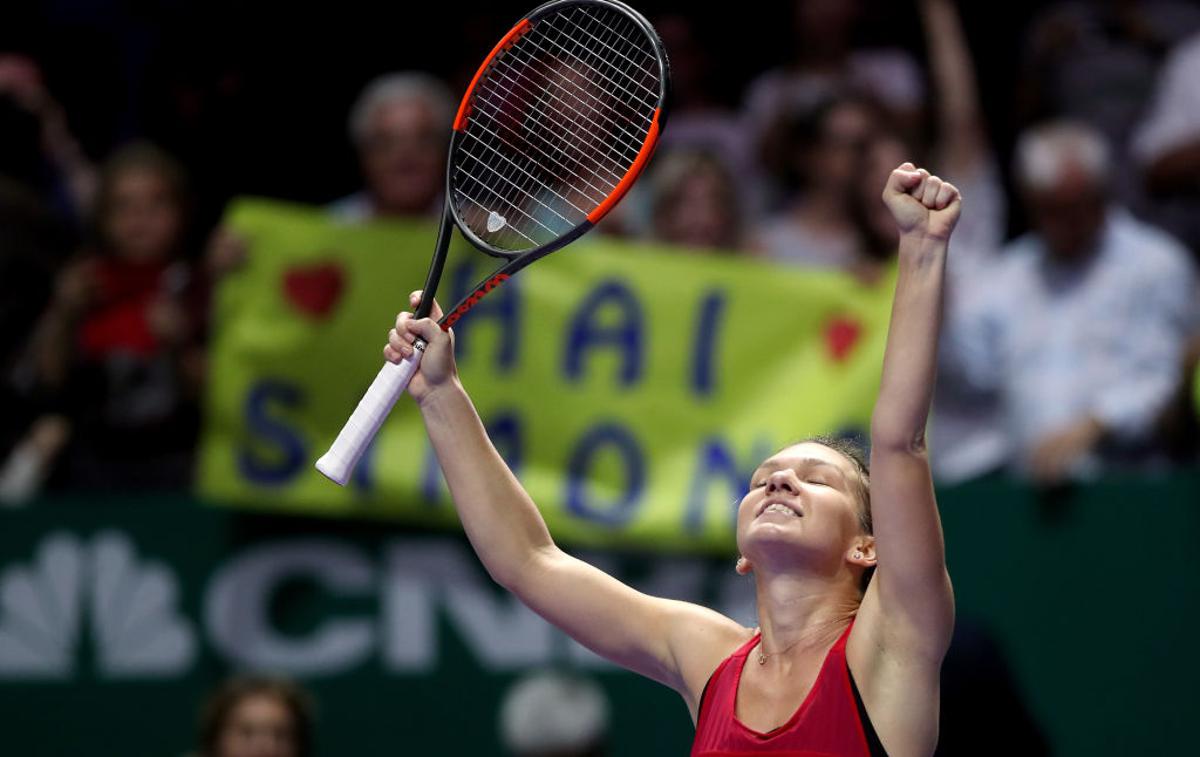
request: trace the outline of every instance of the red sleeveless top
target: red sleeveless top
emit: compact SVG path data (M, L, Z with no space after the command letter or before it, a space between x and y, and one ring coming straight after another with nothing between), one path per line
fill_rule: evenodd
M702 696L691 757L738 757L767 754L795 757L869 757L876 752L877 739L862 706L846 662L845 647L853 621L829 651L807 698L785 724L767 733L760 733L743 724L735 714L736 696L746 657L759 641L762 634L757 634L720 664L711 677Z

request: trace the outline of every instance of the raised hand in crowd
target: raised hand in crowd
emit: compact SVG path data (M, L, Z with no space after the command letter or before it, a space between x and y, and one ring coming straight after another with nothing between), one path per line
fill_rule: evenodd
M37 119L43 156L59 175L68 192L77 217L83 218L88 215L96 196L99 181L95 165L89 160L69 126L66 111L46 87L41 71L36 62L26 56L11 54L0 54L0 96L6 95Z

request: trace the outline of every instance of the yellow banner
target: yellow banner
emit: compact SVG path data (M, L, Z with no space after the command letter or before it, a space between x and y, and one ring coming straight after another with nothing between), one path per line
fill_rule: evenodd
M732 545L734 505L757 463L787 442L816 433L865 431L877 388L894 278L868 288L842 275L796 271L748 259L621 242L594 234L528 268L486 298L455 326L460 374L500 450L540 506L555 536L568 543L727 551ZM319 209L244 199L231 208L225 222L250 244L246 264L224 280L217 294L207 407L198 478L201 494L219 502L282 511L339 516L393 517L415 523L454 525L457 521L415 407L402 397L350 484L340 489L313 468L379 369L387 331L425 275L437 228L425 223L340 224ZM497 264L460 241L451 254L438 297L448 307Z

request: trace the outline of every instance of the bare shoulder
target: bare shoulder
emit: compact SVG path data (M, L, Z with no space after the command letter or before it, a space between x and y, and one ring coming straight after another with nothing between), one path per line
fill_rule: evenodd
M745 627L719 612L703 606L685 602L673 601L670 645L681 679L680 691L695 718L704 687L719 664L753 636L756 630Z
M940 669L944 650L909 644L903 631L898 634L880 604L877 582L873 581L863 599L846 647L847 662L861 695L869 718L889 754L931 754L937 742L940 693Z

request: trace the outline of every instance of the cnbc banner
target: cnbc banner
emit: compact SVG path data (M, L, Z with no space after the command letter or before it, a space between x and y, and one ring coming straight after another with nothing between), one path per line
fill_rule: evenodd
M594 234L534 265L492 293L455 326L459 372L497 446L541 508L557 537L573 543L720 550L731 545L733 507L754 467L777 448L807 434L865 430L877 389L893 279L869 288L837 274L802 272L736 257L620 242ZM239 506L337 516L388 517L433 525L457 522L415 405L403 397L347 487L338 488L313 468L380 367L386 335L409 292L423 283L437 229L426 223L341 224L318 209L247 199L233 206L225 222L249 244L247 263L224 280L217 295L199 486L204 497ZM449 307L496 265L459 240L443 278L439 300Z

